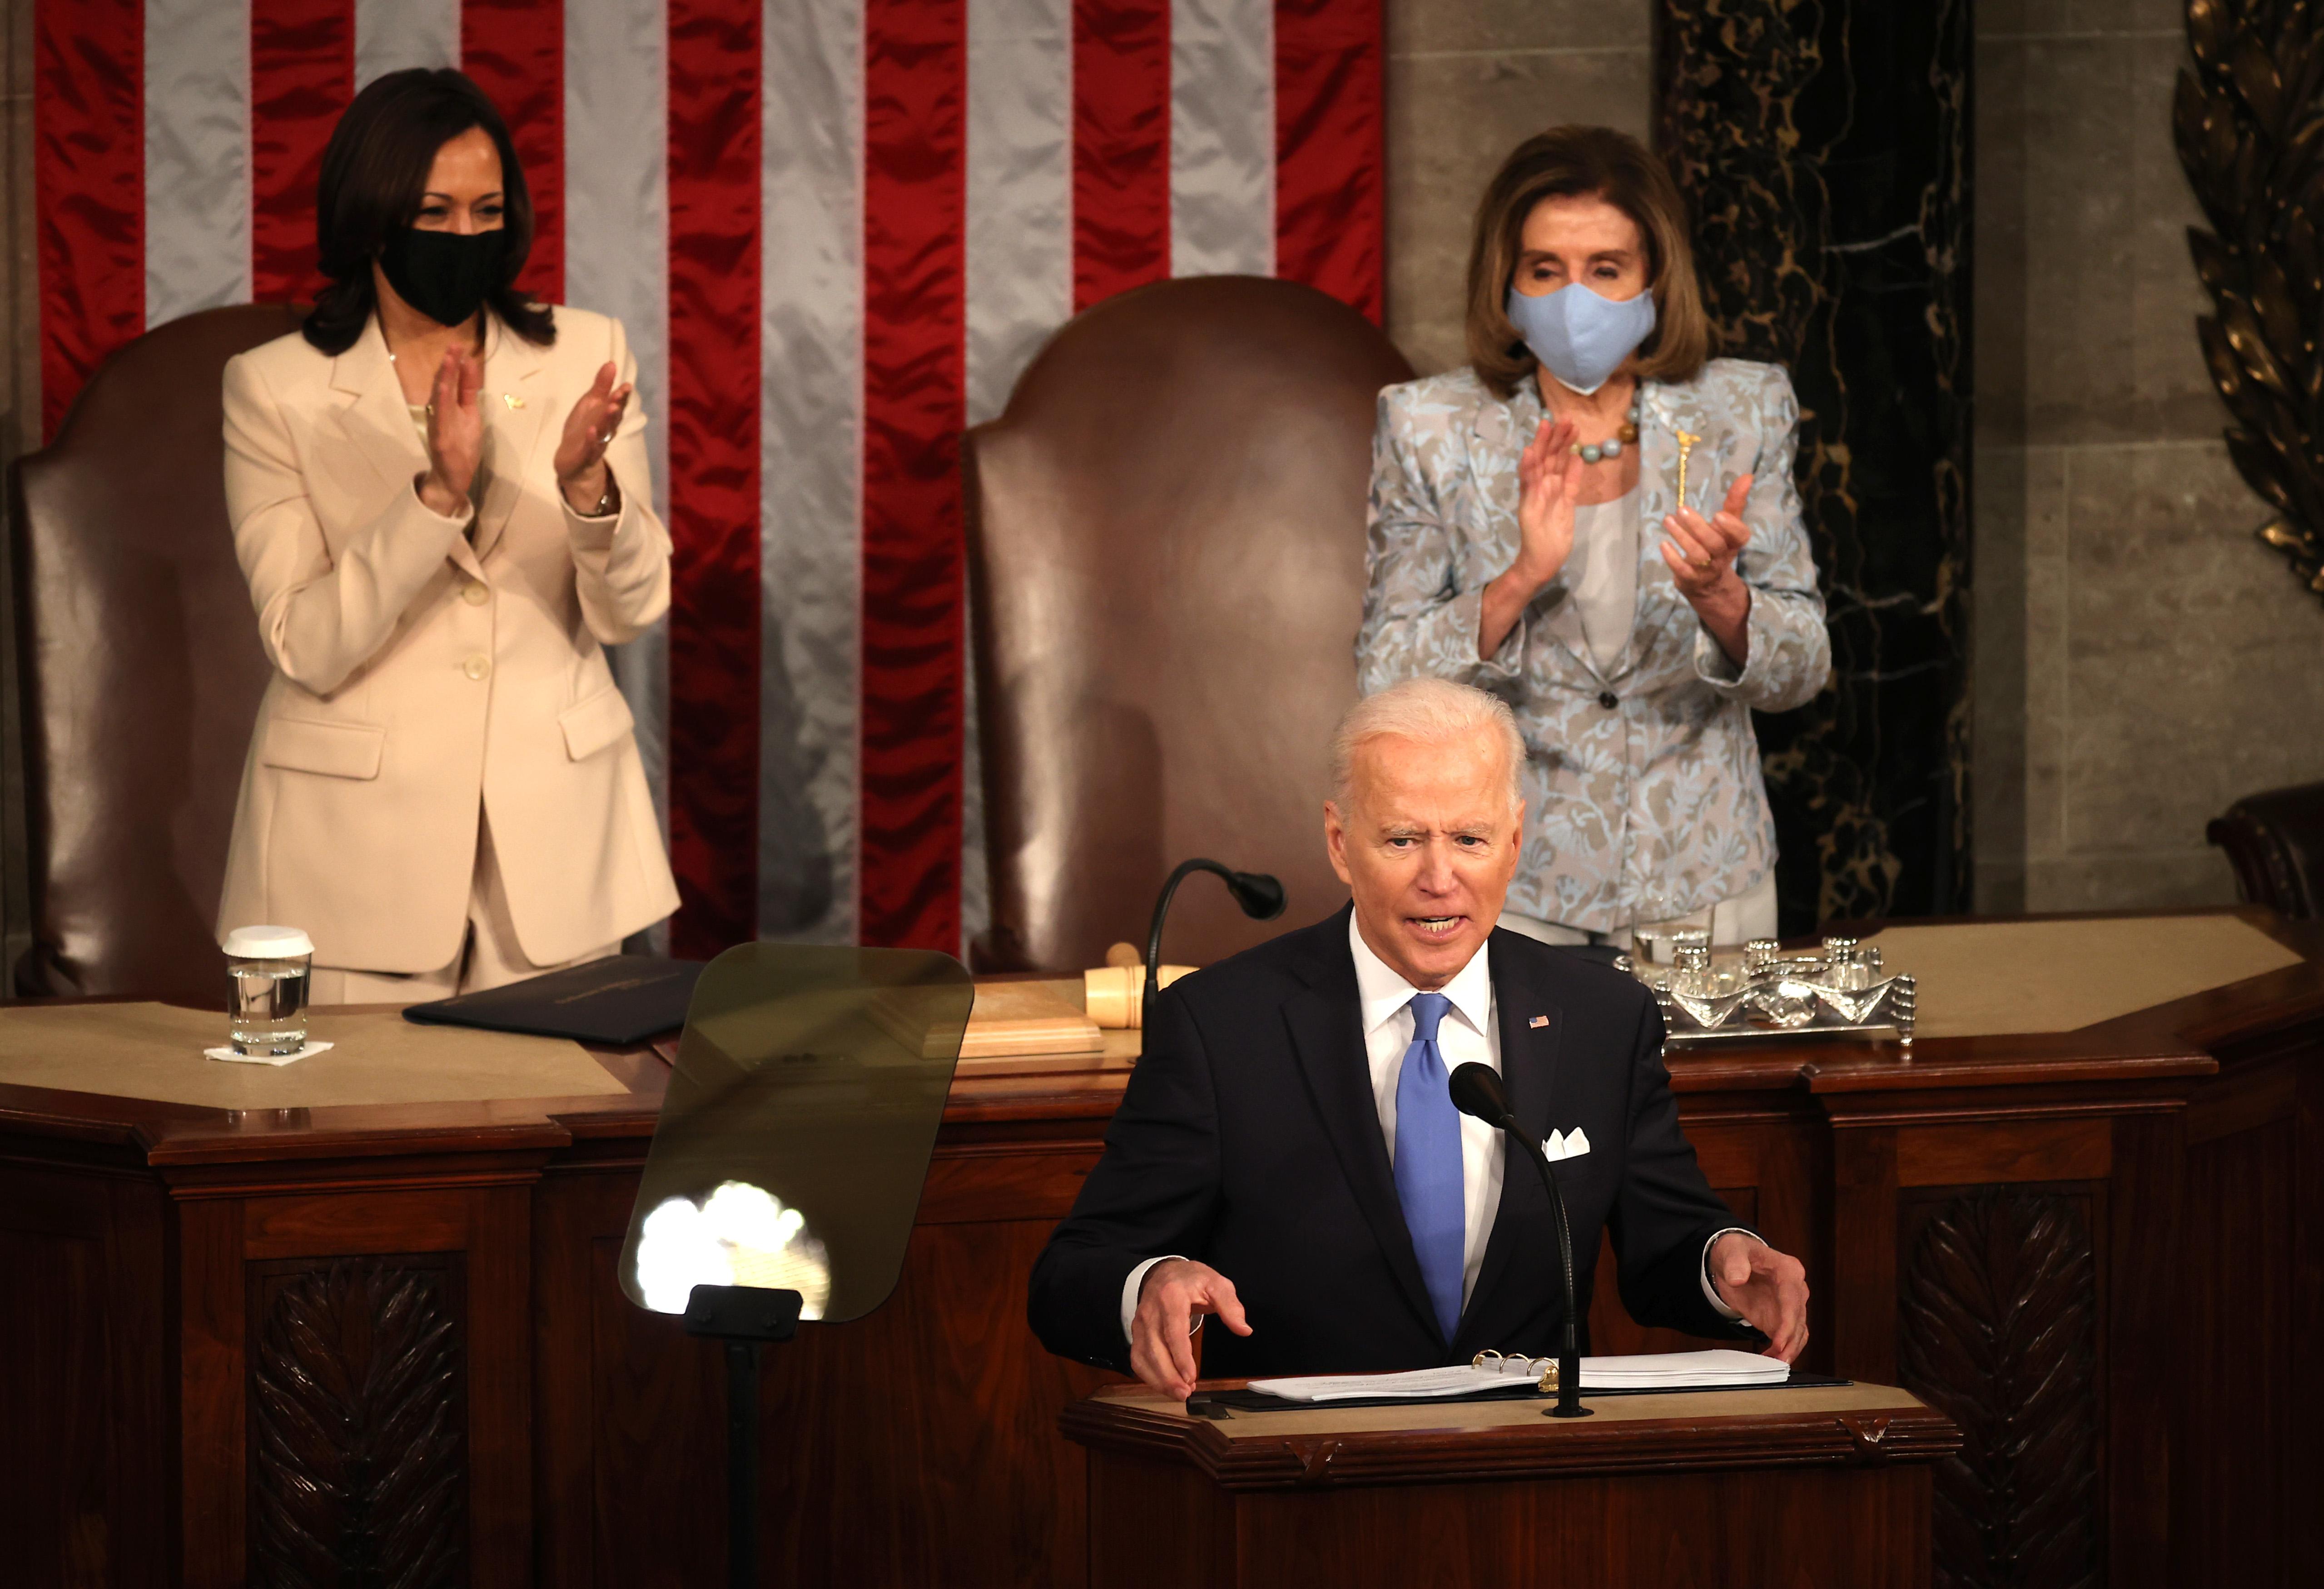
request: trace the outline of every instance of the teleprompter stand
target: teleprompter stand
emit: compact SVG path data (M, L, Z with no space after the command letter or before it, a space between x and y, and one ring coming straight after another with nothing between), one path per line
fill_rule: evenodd
M639 1307L683 1316L687 1335L724 1343L727 1363L729 1584L744 1589L758 1583L759 1386L763 1346L793 1338L802 1322L843 1325L873 1311L895 1289L974 994L967 972L948 956L920 951L748 943L720 955L697 982L619 1264L620 1284Z
M696 1284L690 1294L684 1321L687 1335L724 1341L727 1371L729 1589L752 1589L757 1578L758 1394L760 1350L765 1344L788 1341L795 1337L803 1298L797 1290Z

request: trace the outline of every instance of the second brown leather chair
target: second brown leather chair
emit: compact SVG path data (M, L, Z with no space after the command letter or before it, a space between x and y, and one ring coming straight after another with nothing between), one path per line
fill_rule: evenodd
M2267 906L2288 919L2314 919L2324 913L2324 782L2272 790L2242 798L2206 827L2208 842L2225 849L2235 872L2240 899Z
M91 376L51 446L19 461L11 472L33 941L14 975L19 994L134 993L224 1000L223 970L213 934L231 818L258 701L270 673L231 537L223 494L222 370L234 355L296 328L298 312L286 305L259 305L207 310L165 325L120 348Z
M1227 276L1165 282L1101 303L1063 328L1027 371L1001 419L970 432L964 452L992 896L992 928L976 948L980 968L1070 970L1097 965L1112 941L1143 942L1155 894L1173 864L1197 854L1280 877L1289 892L1286 915L1273 923L1247 921L1212 879L1192 879L1174 907L1165 958L1204 963L1328 913L1347 897L1326 860L1321 831L1331 729L1356 695L1352 649L1364 587L1365 506L1377 392L1412 374L1394 346L1362 317L1318 291L1282 282Z

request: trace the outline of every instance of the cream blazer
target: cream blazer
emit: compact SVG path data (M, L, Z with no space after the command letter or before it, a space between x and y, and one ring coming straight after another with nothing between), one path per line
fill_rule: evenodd
M343 355L324 355L294 332L234 358L224 372L226 491L234 536L273 674L256 715L232 835L217 930L265 922L305 928L321 965L402 974L449 965L464 942L481 811L486 814L520 947L535 964L554 965L623 938L672 912L678 900L623 699L601 647L636 636L669 606L670 540L652 507L643 412L633 399L606 456L622 498L618 514L584 518L563 503L552 462L567 414L608 359L630 381L635 367L617 320L560 307L554 346L540 348L491 323L483 385L485 443L473 514L443 519L421 503L413 484L428 462L376 322Z

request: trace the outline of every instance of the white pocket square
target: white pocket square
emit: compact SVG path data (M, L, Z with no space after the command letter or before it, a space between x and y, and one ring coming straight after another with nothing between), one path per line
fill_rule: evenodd
M1577 1126L1568 1134L1554 1131L1543 1144L1543 1150L1547 1159L1553 1162L1585 1155L1590 1151L1590 1145L1582 1130Z

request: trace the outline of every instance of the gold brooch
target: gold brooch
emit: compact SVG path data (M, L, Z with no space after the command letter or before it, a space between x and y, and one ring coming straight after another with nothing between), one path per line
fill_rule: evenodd
M1674 433L1679 446L1677 488L1678 507L1686 506L1686 485L1690 454L1692 447L1702 440L1701 436L1677 430Z
M521 410L525 406L524 398L514 394L503 394L503 401L510 410Z

